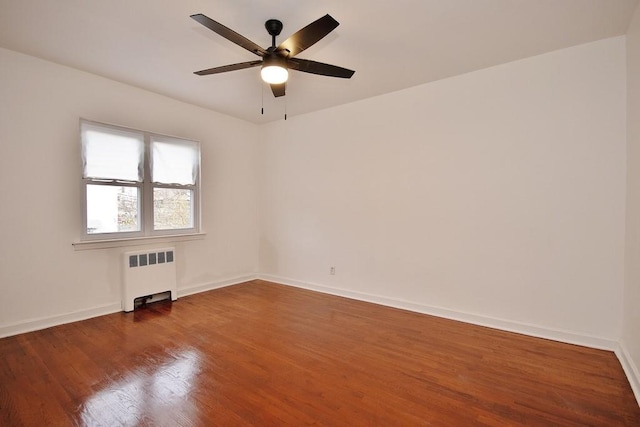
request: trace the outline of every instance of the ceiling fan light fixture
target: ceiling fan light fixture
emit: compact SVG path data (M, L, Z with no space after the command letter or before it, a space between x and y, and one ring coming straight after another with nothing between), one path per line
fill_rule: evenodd
M281 84L286 82L288 78L288 70L280 65L272 65L266 64L262 66L261 72L261 76L264 82L271 84Z

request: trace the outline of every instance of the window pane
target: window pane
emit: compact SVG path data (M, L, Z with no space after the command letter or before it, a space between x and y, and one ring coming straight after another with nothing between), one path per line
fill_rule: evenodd
M195 184L198 171L199 157L199 147L197 143L186 141L177 141L153 139L151 143L152 145L152 181L156 183L170 184L191 185Z
M83 178L111 179L141 182L143 175L144 143L143 134L82 122L82 146Z
M158 188L154 188L154 229L159 230L178 229L193 228L193 217L192 190L186 189Z
M93 185L89 184L86 186L87 198L87 234L125 232L140 231L139 212L139 190L137 187L104 185Z

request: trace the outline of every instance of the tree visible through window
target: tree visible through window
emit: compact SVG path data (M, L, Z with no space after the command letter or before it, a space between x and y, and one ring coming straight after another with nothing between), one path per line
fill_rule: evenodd
M190 228L193 226L191 213L192 209L192 195L189 190L165 188L154 188L154 229L163 230L177 228Z
M132 237L161 234L190 233L198 232L199 206L199 174L200 160L199 143L192 141L81 120L83 183L85 200L83 237L87 239Z
M118 215L117 222L119 226L118 231L133 231L137 230L138 220L138 197L129 187L119 187L117 193Z

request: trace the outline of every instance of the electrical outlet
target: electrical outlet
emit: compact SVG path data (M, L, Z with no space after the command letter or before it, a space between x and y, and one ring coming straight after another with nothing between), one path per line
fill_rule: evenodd
M335 272L335 268L336 267L332 266L330 268L330 273L331 275L335 275L336 274Z

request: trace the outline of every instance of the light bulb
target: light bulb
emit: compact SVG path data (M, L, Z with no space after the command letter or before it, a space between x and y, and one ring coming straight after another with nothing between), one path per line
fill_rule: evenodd
M278 65L264 65L261 70L261 76L263 80L267 83L272 84L281 84L287 81L288 77L288 70L285 68Z

